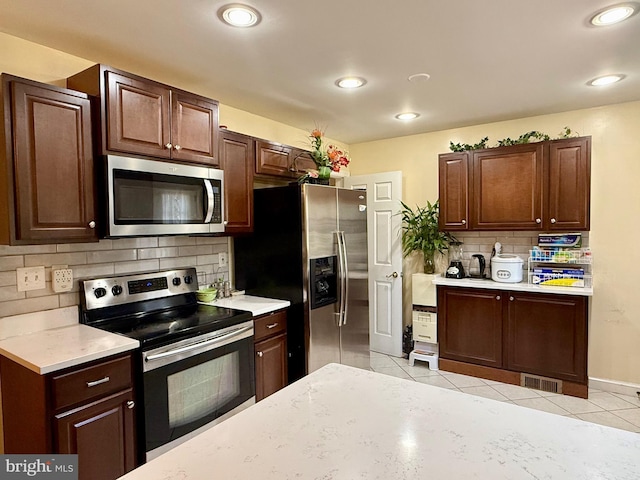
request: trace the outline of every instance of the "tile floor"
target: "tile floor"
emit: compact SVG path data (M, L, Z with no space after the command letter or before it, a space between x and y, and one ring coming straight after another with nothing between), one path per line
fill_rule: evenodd
M567 416L634 432L640 433L640 398L590 389L588 400L569 396L541 391L449 372L429 370L427 363L416 361L413 367L409 366L408 359L392 357L371 351L371 368L376 372L410 380L480 396L560 415Z

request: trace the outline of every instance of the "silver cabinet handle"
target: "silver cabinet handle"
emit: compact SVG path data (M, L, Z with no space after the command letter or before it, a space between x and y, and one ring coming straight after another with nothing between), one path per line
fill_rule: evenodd
M398 278L398 273L396 272L391 273L393 274L386 275L386 278Z
M182 147L180 145L176 145L175 144L174 149L177 151L181 150Z
M101 384L106 383L110 381L110 377L109 376L105 376L104 378L94 381L86 382L88 388L89 387L93 387Z
M541 219L540 218L536 218L536 220L535 220L537 224L540 224L541 223Z
M512 296L510 296L509 299L510 301L514 301L514 297Z
M278 322L275 322L275 323L267 325L266 327L269 329L276 328L274 327L278 326Z
M126 402L126 405L128 409L133 409L135 406L135 402L130 400Z
M496 300L500 300L501 298L500 294L499 296L498 294L496 297Z
M462 219L461 222L463 225L466 224L466 220L464 219Z
M551 218L550 222L553 224L557 223L556 222L556 219L555 218Z
M89 228L94 229L96 225L95 220L94 222L93 220L88 223Z
M166 149L170 149L172 148L172 144L170 143L166 143L165 146Z
M262 351L258 351L257 353L258 357L263 357L263 353Z

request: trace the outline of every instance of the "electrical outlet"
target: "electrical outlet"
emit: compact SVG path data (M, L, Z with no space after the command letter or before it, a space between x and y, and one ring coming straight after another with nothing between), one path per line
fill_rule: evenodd
M226 267L228 264L228 259L227 254L226 252L222 252L218 254L218 258L219 262L218 262L220 267Z
M37 267L30 267L18 268L16 269L17 277L17 291L24 291L37 290L46 288L45 273L45 266L39 266Z
M52 270L51 274L52 276L52 285L54 292L66 292L72 290L73 282L73 273L72 269L66 268Z

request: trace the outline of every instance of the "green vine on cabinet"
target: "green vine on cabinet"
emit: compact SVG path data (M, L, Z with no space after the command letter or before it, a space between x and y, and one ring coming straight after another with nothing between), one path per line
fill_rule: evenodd
M506 138L499 140L495 146L499 147L531 143L536 142L553 140L549 135L535 130L520 135L517 139ZM489 137L484 137L477 143L472 145L464 143L454 143L450 140L450 150L453 152L461 152L469 150L473 150L489 148L487 144L488 144ZM580 136L577 132L574 132L567 126L565 126L555 139L563 139Z

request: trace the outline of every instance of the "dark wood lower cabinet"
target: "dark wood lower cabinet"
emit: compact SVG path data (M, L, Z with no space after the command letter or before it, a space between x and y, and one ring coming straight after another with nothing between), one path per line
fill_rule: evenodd
M438 338L441 357L488 366L497 367L503 367L502 342L502 305L500 292L491 290L454 288L438 288Z
M287 317L286 310L281 310L254 318L254 337L256 389L256 401L259 401L285 387L288 383L287 362L288 355L287 350Z
M287 385L287 358L286 333L255 344L256 362L255 360L256 382L256 402L274 393Z
M2 399L4 454L45 454L49 453L78 454L78 466L79 480L114 480L136 467L136 428L135 423L136 409L131 356L127 354L97 361L44 375L36 373L6 357L0 355L0 376L2 380Z
M112 480L135 468L135 426L132 400L133 396L130 388L129 390L55 416L54 425L57 453L67 454L78 453L79 478L95 480Z
M511 292L508 299L507 354L506 368L513 370L581 383L586 383L587 347L587 299L583 297L565 295L533 294L518 292Z
M516 384L520 373L540 376L563 381L563 393L586 397L588 380L587 373L587 337L588 297L574 295L534 293L500 290L438 286L438 337L440 352L441 368ZM515 378L510 372L515 372L519 375Z

